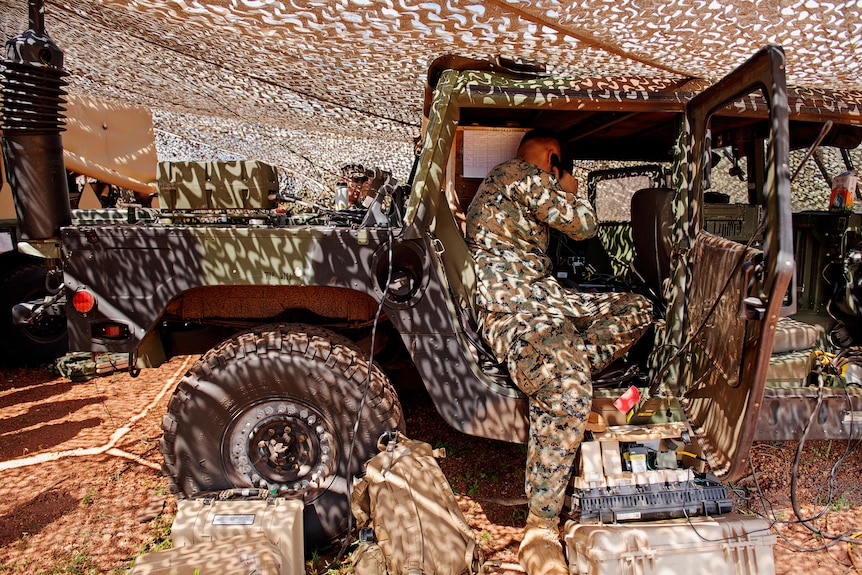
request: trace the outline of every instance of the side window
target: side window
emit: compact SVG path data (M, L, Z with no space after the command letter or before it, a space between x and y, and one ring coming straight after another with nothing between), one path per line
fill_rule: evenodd
M833 178L854 166L858 172L862 164L862 146L849 150L828 146L818 147L803 165L806 150L795 150L790 153L790 169L796 176L791 185L791 193L792 211L796 213L804 211L825 211L829 209L829 203ZM860 199L856 196L854 211L860 211Z
M586 180L588 197L595 208L599 221L605 224L631 222L631 199L635 192L644 188L666 187L668 179L669 166L658 164L630 163L623 165L619 162L612 162L618 167L610 167L611 162L575 161L573 173L581 181Z
M629 281L634 250L631 227L631 198L639 189L661 187L666 184L668 167L657 164L637 164L628 162L629 166L616 162L575 160L572 172L582 186L586 183L587 196L595 208L599 224L597 237L583 242L573 242L564 238L552 241L552 258L558 266L556 270L559 280L563 272L568 277L580 278L575 282L608 285L614 281L625 282Z
M601 222L626 222L631 221L631 198L637 190L652 187L656 187L651 178L645 175L635 175L622 178L602 180L596 183L595 204L597 216Z
M731 146L713 150L710 177L711 186L704 194L704 204L749 204L749 193L747 180L748 168L747 158Z

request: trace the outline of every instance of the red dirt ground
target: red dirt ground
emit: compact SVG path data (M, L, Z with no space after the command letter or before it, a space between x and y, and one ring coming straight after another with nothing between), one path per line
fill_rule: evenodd
M192 358L176 358L157 370L145 370L137 379L124 372L76 384L45 369L0 369L0 573L126 573L137 555L166 540L176 505L160 472L159 425L172 389L191 363ZM440 419L426 395L418 391L402 396L410 436L446 448L449 455L441 464L485 554L497 573L518 573L516 554L526 514L523 498L524 447L465 436L451 429ZM855 543L836 542L796 523L790 496L790 479L797 443L759 443L751 451L758 482L751 476L729 487L739 511L765 514L778 522L772 527L776 574L860 574L862 558ZM858 454L848 442L811 442L804 445L798 467L797 500L805 517L819 515L812 527L833 534L862 530L862 468ZM326 555L308 563L307 574L326 573ZM834 472L834 488L830 503L827 485L832 467L840 461Z

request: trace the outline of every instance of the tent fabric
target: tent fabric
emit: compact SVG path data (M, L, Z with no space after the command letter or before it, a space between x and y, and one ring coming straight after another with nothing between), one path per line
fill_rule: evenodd
M143 107L99 100L86 96L71 94L66 98L66 119L65 130L62 135L66 169L146 195L156 193L157 160L151 111Z
M840 91L841 99L862 103L862 1L646 0L481 0L46 0L45 29L64 52L71 92L152 108L161 156L201 153L252 157L297 170L328 176L339 165L354 161L408 173L414 140L420 129L424 85L429 62L446 53L482 59L496 54L545 61L549 72L580 78L624 76L631 82L651 79L716 81L766 44L782 44L787 55L788 84L810 91ZM0 0L0 26L6 39L27 29L27 0Z

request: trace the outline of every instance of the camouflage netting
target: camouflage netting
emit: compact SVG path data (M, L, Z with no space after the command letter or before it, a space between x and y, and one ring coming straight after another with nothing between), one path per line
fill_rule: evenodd
M756 2L752 0L586 0L576 3L553 0L219 0L47 0L45 29L65 53L65 67L70 73L70 91L143 105L153 109L161 159L235 158L247 157L269 161L289 170L329 179L336 176L336 167L351 160L384 167L404 179L410 169L413 141L420 128L423 88L428 62L445 52L483 58L496 54L546 61L550 71L579 77L624 76L636 83L638 77L717 80L767 43L782 44L788 56L788 83L810 89L846 90L845 99L862 101L862 2L795 0ZM27 28L27 0L0 0L0 25L5 40Z

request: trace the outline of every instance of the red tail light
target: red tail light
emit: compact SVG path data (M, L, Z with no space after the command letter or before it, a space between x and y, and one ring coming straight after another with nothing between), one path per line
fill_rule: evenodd
M103 321L91 325L91 336L97 340L121 340L131 338L131 332L129 326L122 323L110 321Z
M84 288L80 288L74 294L72 300L72 305L77 312L84 314L88 313L94 309L95 305L95 298L93 294Z
M122 336L122 331L120 325L109 325L105 327L105 336L109 338L116 338Z

